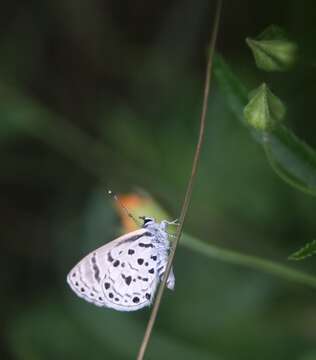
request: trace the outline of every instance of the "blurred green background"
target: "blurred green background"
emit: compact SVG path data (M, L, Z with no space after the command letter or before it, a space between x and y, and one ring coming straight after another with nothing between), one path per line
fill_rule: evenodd
M106 187L118 192L127 192L139 188L148 191L174 218L178 216L190 170L201 108L206 49L213 21L215 1L188 1L130 2L91 0L51 0L40 2L13 1L2 4L0 41L1 251L0 274L1 284L0 359L134 359L139 346L150 309L128 314L97 308L76 297L65 283L66 274L83 255L119 234L120 223L105 192ZM256 271L208 258L180 246L175 262L176 288L174 293L166 291L147 356L148 359L243 359L316 360L316 317L315 290ZM205 142L185 231L205 242L268 258L311 273L316 272L313 257L299 264L286 261L289 254L316 236L315 199L287 186L270 168L261 147L230 111L224 95L214 82L212 87ZM316 7L314 1L241 1L231 2L225 1L218 40L218 50L246 85L253 88L266 80L288 107L287 122L295 133L316 148L315 98ZM300 45L301 63L291 73L267 74L257 70L244 38L254 36L273 23L283 26Z

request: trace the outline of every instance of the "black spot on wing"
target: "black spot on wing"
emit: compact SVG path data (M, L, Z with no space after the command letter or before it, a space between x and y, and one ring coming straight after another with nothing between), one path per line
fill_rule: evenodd
M144 261L144 259L140 258L138 260L137 258L137 263L140 265L142 265Z
M112 257L110 252L108 252L107 257L109 262L112 262L114 260L113 257Z
M113 264L114 267L117 267L120 263L120 261L119 260L115 260Z
M153 248L154 247L152 243L147 243L149 244L143 243L139 243L139 247L148 248Z
M123 274L122 273L122 277L127 285L131 285L130 284L132 281L132 277L131 276L127 276Z
M132 249L129 249L128 252L129 255L132 255L136 252Z
M154 268L150 268L152 269L148 270L149 273L154 274Z
M131 270L139 272L138 271L138 269L134 268L128 261L127 265L128 264Z
M110 283L106 282L104 284L105 289L109 289L110 287Z
M97 282L100 283L101 279L100 278L100 271L98 266L97 265L96 258L96 254L94 253L91 259L93 271L94 271L94 276Z
M150 300L151 296L149 293L146 293L145 296L147 300Z
M147 231L143 233L142 234L129 237L119 242L116 246L118 246L125 243L133 242L145 236L150 236L148 237L152 236L152 233L148 231Z
M139 298L135 296L132 300L134 303L137 303L141 300Z
M158 269L158 273L159 275L163 275L164 266L160 266Z

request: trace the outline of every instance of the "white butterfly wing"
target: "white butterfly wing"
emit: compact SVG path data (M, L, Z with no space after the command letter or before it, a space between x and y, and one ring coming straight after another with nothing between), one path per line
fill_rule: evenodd
M157 250L152 243L152 234L145 229L140 229L122 236L93 251L80 261L68 274L67 281L74 292L80 297L98 306L104 306L123 311L132 311L150 305L159 281L158 270L161 263Z

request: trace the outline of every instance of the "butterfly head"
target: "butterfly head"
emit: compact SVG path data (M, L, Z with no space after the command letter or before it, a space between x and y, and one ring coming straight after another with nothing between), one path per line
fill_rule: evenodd
M142 216L138 217L143 220L143 228L146 228L152 226L154 223L155 225L155 219L150 217Z

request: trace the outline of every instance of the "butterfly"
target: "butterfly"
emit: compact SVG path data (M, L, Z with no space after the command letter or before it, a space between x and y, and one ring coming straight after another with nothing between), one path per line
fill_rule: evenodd
M134 311L150 305L153 300L157 287L163 276L166 269L170 248L169 235L166 230L168 225L177 225L177 220L171 222L164 220L159 223L149 217L140 217L143 221L142 228L123 235L93 251L81 260L68 274L67 281L73 291L80 297L89 302L101 307L106 307L121 311ZM175 285L175 278L172 268L166 284L169 289L173 290Z

